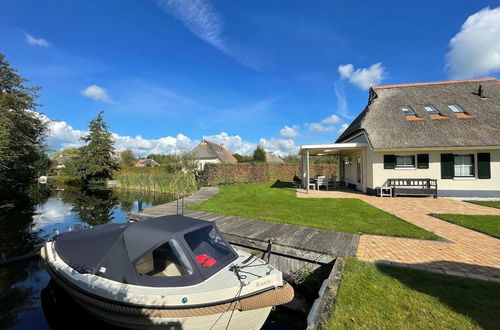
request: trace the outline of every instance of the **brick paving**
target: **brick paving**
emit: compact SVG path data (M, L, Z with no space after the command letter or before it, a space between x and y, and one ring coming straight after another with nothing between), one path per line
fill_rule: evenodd
M308 195L299 191L296 196L303 198L358 198L376 207L399 217L426 230L433 232L442 237L446 241L435 241L372 235L362 235L359 244L356 255L358 259L378 263L418 269L458 276L462 276L484 280L500 282L500 239L495 238L427 215L431 213L466 214L477 215L500 215L500 209L492 208L455 200L443 198L411 198L407 197L389 198L383 198L345 191L310 191Z

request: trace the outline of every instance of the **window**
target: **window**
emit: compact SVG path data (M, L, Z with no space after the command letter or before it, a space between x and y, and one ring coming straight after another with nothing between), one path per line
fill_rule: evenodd
M433 106L431 105L428 105L424 106L424 108L427 112L428 114L433 115L439 115L439 111Z
M177 276L190 275L192 271L186 256L182 253L180 247L176 241L171 240L171 241L165 243L159 247L141 257L135 264L136 271L141 275L160 277L172 277Z
M465 112L459 105L455 104L450 104L449 103L448 108L451 110L455 113L465 113Z
M415 166L415 156L413 155L397 155L396 158L396 168L414 168Z
M232 252L225 241L222 239L217 231L214 227L208 226L189 233L185 235L185 239L190 248L195 256L197 262L203 267L210 267L217 263L217 261L228 255Z
M410 106L404 106L400 108L404 115L407 116L415 116L415 112L413 110Z
M474 175L474 155L470 154L466 155L454 155L454 176L457 177L473 177Z

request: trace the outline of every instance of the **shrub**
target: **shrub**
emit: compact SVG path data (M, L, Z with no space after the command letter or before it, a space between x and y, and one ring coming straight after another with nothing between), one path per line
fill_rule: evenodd
M198 181L204 185L221 185L232 184L255 183L273 182L277 180L284 181L295 181L299 180L301 173L300 165L296 164L276 163L247 163L225 164L207 163L203 171L198 174ZM310 176L321 175L331 176L337 173L337 164L310 164Z

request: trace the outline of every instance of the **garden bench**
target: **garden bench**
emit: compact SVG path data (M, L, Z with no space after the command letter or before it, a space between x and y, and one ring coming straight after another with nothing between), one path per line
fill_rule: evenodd
M418 195L431 196L437 198L437 179L421 178L413 178L409 179L403 178L405 179L387 179L387 186L392 188L392 192L394 197L402 195Z

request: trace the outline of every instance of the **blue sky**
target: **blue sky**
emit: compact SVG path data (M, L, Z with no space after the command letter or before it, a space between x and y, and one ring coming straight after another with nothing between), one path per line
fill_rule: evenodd
M498 75L500 68L500 1L374 1L358 2L321 1L139 0L91 1L3 0L0 13L0 52L34 85L41 86L40 110L51 120L52 133L47 143L54 149L77 145L79 137L84 134L89 121L102 109L120 149L131 146L139 156L152 152L171 152L189 149L204 137L226 144L232 152L249 153L259 142L269 150L284 154L295 151L300 144L333 142L340 132L366 105L369 85L447 80Z

